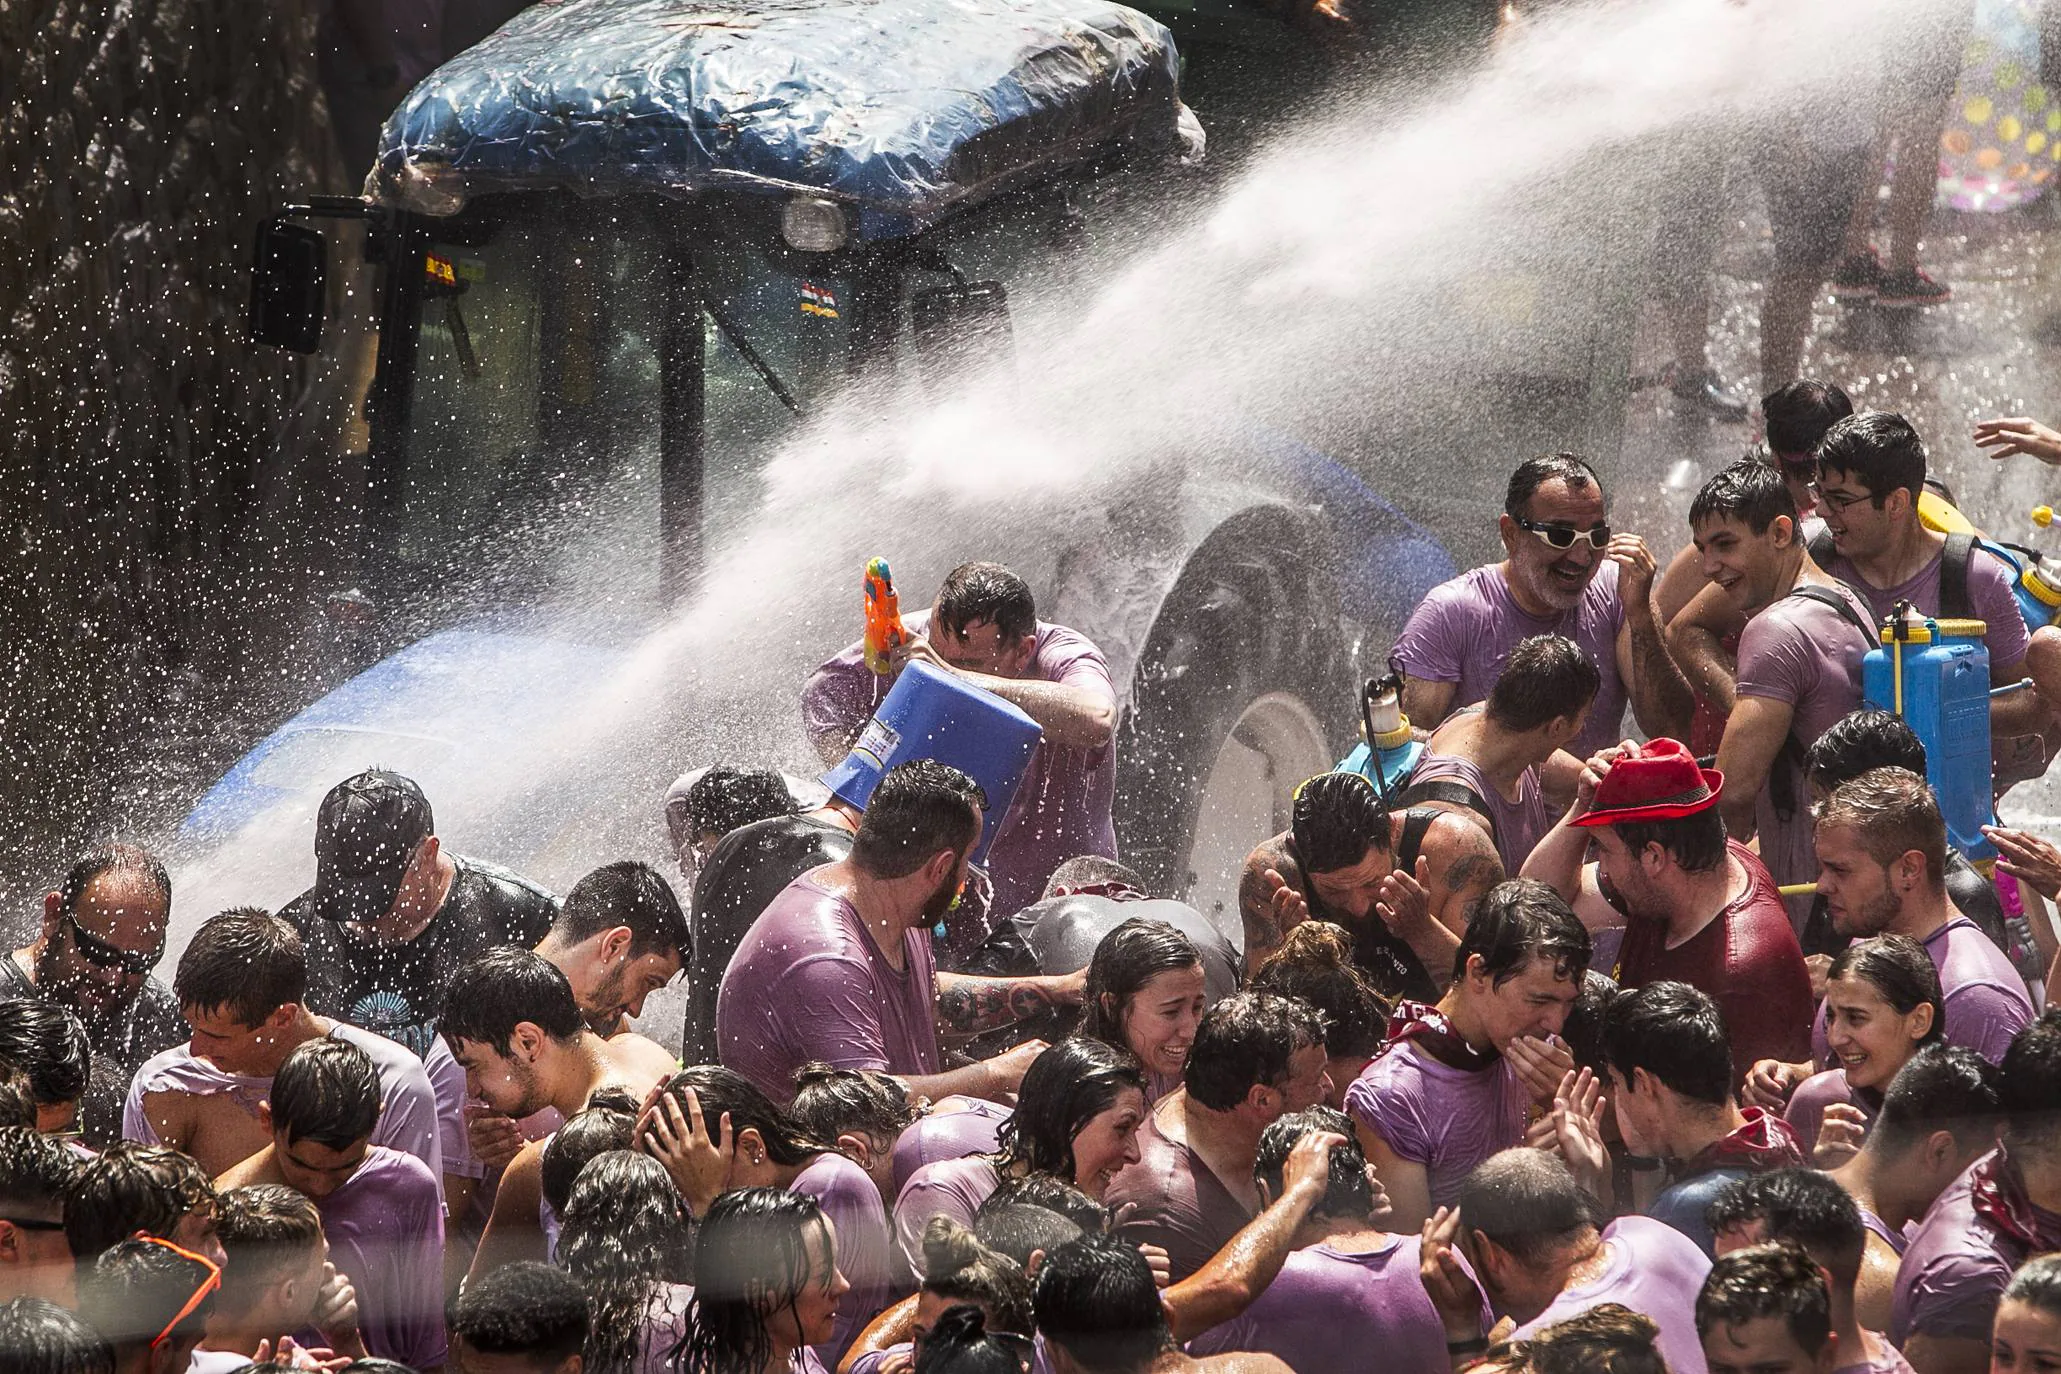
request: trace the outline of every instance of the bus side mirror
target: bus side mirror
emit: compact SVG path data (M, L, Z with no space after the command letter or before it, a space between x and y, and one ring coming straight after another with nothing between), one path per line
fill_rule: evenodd
M999 281L978 281L921 289L911 295L912 329L923 371L931 380L941 380L954 372L992 362L1009 362L1013 356L1013 337L1005 286Z
M274 217L263 222L258 232L253 264L252 289L247 327L250 339L307 355L318 350L325 318L326 298L327 243L322 234L310 227Z

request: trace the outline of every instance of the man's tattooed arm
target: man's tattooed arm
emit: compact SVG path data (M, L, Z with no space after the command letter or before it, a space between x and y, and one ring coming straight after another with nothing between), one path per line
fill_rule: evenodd
M937 977L937 999L939 1026L948 1035L969 1036L1011 1025L1060 1006L1077 1005L1081 1000L1085 973L1064 976L996 977L938 972Z

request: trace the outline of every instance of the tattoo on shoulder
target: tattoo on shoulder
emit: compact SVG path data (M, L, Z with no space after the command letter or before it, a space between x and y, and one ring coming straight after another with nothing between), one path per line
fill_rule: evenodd
M1503 880L1505 873L1499 858L1494 853L1470 853L1457 858L1447 869L1445 886L1450 890L1461 890L1476 886L1491 886Z

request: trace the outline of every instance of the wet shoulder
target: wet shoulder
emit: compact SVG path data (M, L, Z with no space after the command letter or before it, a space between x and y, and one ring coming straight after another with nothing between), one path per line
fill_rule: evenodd
M448 913L459 916L464 922L486 926L500 939L532 946L542 939L557 915L559 899L541 884L499 865L465 856L453 856L459 872L438 920Z
M1674 1227L1651 1217L1634 1215L1620 1218L1607 1227L1604 1235L1616 1245L1618 1252L1611 1260L1611 1272L1651 1278L1665 1284L1680 1276L1688 1279L1688 1295L1691 1300L1712 1263L1696 1243ZM1725 1180L1707 1191L1716 1192Z
M1107 667L1106 656L1090 638L1075 629L1054 623L1039 621L1035 623L1033 662L1041 675L1055 676L1082 659L1091 659Z

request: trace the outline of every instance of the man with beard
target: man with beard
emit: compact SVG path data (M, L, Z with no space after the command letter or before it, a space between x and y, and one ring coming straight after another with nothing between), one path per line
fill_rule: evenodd
M966 880L968 859L980 836L985 796L972 778L934 760L920 760L888 770L874 792L846 859L808 871L787 886L754 922L723 975L715 1026L722 1063L750 1080L778 1104L791 1100L795 1069L817 1059L838 1068L883 1070L903 1078L911 1093L937 1100L954 1093L993 1098L1013 1091L1044 1043L1034 1040L997 1058L944 1072L939 1051L939 1029L966 1038L1081 999L1086 972L1054 977L1004 978L951 974L937 970L931 932L952 907Z
M33 997L72 1010L84 1022L92 1047L92 1073L80 1115L86 1142L102 1148L120 1138L122 1105L131 1079L146 1060L186 1038L188 1031L171 990L150 974L162 957L171 904L171 882L162 864L146 850L128 844L111 844L84 857L45 898L39 937L0 962L0 998Z
M628 1033L627 1018L642 1017L646 997L669 984L683 970L691 945L686 917L672 888L655 868L632 859L603 865L583 877L569 891L553 925L535 951L566 975L589 1028L605 1038Z
M1649 735L1685 736L1694 707L1688 684L1671 659L1651 601L1657 562L1639 535L1612 532L1600 479L1584 458L1563 452L1526 459L1511 475L1499 527L1507 558L1500 563L1476 568L1432 590L1412 614L1394 645L1393 656L1404 675L1403 706L1415 726L1429 730L1459 708L1486 700L1515 646L1534 635L1563 635L1578 644L1600 672L1600 683L1584 731L1569 748L1582 757L1619 741L1627 694L1638 724Z

